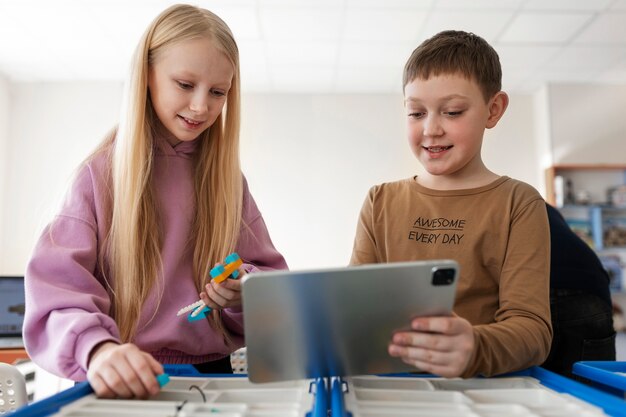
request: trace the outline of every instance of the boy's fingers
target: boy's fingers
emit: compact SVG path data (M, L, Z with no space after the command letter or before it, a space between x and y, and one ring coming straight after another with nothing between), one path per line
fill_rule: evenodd
M422 332L430 332L451 335L461 333L464 328L462 321L457 318L449 317L421 317L413 320L410 327L414 330Z
M441 352L432 350L413 347L406 347L391 345L389 348L389 352L392 356L401 357L405 362L410 363L417 361L423 362L436 365L446 365L450 363L452 358L452 355L446 352Z
M433 334L421 332L404 332L400 333L396 333L392 339L392 343L408 347L412 347L432 350L444 352L448 352L454 350L454 340L440 334Z

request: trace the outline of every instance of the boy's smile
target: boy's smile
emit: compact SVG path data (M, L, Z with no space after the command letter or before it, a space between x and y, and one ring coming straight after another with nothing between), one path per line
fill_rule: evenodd
M407 118L407 130L410 147L427 172L417 181L426 180L425 185L435 188L467 188L468 184L493 181L494 175L485 166L481 158L481 149L484 130L495 126L508 102L505 93L499 92L487 102L477 83L458 74L443 74L424 79L416 78L405 86L405 107Z

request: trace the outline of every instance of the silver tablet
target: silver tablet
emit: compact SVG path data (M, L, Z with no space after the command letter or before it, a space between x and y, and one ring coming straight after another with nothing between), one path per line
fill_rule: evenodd
M249 379L254 382L266 382L323 377L389 373L416 370L388 353L387 348L394 331L409 328L411 318L419 316L450 315L452 310L459 267L455 261L447 260L426 261L365 265L353 267L299 271L279 271L251 273L243 278L243 304L247 362Z

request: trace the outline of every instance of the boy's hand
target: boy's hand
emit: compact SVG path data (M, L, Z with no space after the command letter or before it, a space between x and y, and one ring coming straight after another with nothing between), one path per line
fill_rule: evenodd
M95 347L91 354L88 368L87 377L97 396L104 398L139 398L144 399L159 392L160 387L155 376L164 373L163 366L149 354L140 350L136 345L130 343L121 345L113 342L105 342Z
M205 286L205 290L200 295L201 300L212 309L221 309L231 307L236 307L241 306L242 302L241 289L241 278L246 273L244 269L240 267L238 279L227 279L218 284L212 280Z
M467 367L474 348L474 338L472 326L467 320L457 316L450 317L422 317L414 319L411 323L411 331L406 331L395 333L388 349L390 355L401 358L405 363L413 365L421 370L444 377L456 377L462 374Z

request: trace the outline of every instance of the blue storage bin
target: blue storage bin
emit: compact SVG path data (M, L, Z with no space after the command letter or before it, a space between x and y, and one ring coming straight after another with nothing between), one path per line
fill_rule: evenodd
M474 380L446 379L426 374L397 374L382 376L378 382L376 377L353 377L344 379L337 377L320 378L310 381L293 381L305 383L302 387L306 400L303 404L302 412L306 412L306 417L349 417L360 414L355 408L356 395L369 393L373 396L378 396L389 387L383 386L386 378L397 391L395 395L406 395L406 390L412 387L423 394L428 391L418 387L429 383L441 394L456 395L481 391L481 386L488 385L481 393L494 391L493 385L506 391L506 378L540 385L558 393L563 393L602 409L608 416L626 417L626 401L614 395L569 379L538 367L533 368L492 378L478 378ZM47 416L57 413L62 407L70 405L93 392L88 383L84 382L51 397L17 410L11 417L32 417ZM232 375L200 374L192 367L185 365L168 365L164 368L169 375L191 378L199 377L220 380L219 385L237 387L242 384L235 379L245 378L245 375ZM583 369L584 376L589 377L589 368L606 376L599 377L607 387L606 374L613 374L621 383L619 390L626 390L626 377L618 374L626 369L626 364L610 362L599 366L595 362L592 367L584 363L579 363L578 370ZM546 390L546 395L551 396L558 395ZM561 401L568 401L565 396L557 398ZM537 389L530 386L529 390L537 393ZM478 400L477 406L483 405L484 401ZM459 388L469 383L472 387ZM491 397L500 395L491 392ZM224 393L230 394L226 387ZM355 390L349 392L349 386ZM459 394L454 393L457 389Z
M593 386L604 391L624 399L626 391L626 362L620 361L582 361L574 364L572 371L574 374L590 380Z

